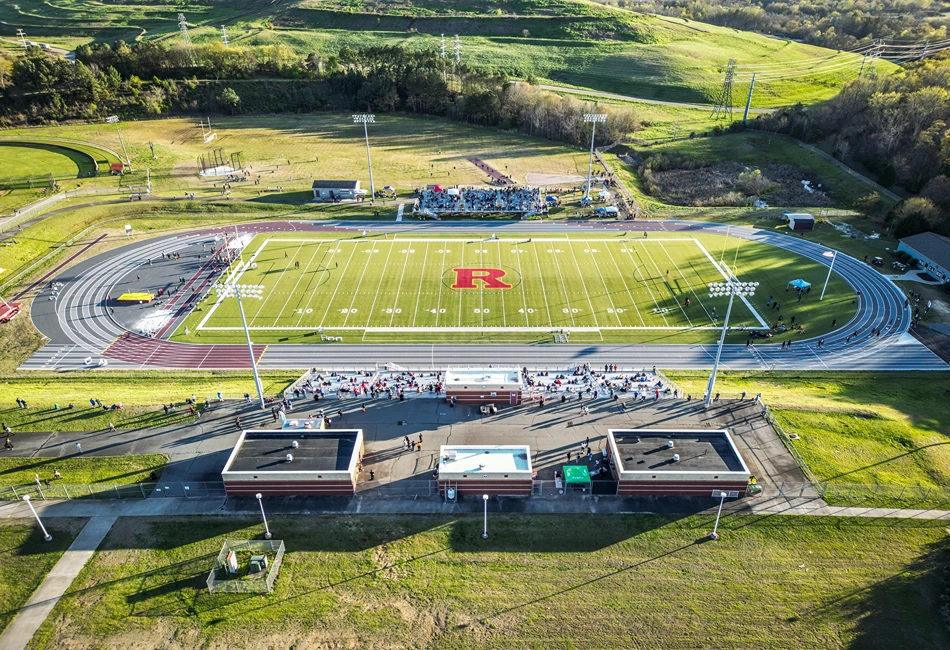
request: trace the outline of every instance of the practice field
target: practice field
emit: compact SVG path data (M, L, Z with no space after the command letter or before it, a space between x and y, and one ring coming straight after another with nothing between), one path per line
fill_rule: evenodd
M24 177L32 174L46 176L50 174L58 178L91 174L95 172L95 164L91 156L76 150L51 144L39 143L14 143L0 142L0 179L11 177Z
M720 237L511 237L492 239L354 237L345 239L259 235L245 248L243 266L235 266L234 282L264 285L264 299L243 301L249 327L259 343L307 336L303 340L374 340L427 341L434 340L463 341L485 335L513 340L549 340L553 333L570 333L573 340L632 340L643 334L679 335L687 332L701 340L718 338L729 299L709 297L707 284L727 278L721 258L744 280L744 273L760 282L756 299L736 299L729 325L733 328L768 330L778 315L772 308L767 314L765 303L772 294L787 302L783 317L818 328L850 308L849 288L835 277L824 302L817 302L817 291L799 303L795 293L783 291L788 281L805 276L817 284L825 267L768 246ZM191 335L178 334L179 340L238 340L244 334L236 301L217 302L214 296L185 322Z

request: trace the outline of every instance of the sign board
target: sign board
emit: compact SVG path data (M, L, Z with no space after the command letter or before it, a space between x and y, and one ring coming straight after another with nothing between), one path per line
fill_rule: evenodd
M132 226L130 224L126 224L128 225L125 225L125 230L127 234L130 234L132 230Z

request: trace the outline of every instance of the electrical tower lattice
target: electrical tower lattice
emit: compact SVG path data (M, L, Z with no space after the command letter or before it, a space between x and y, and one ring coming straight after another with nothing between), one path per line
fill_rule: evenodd
M720 116L726 117L728 113L728 118L731 122L733 118L733 86L736 69L736 59L730 59L727 65L723 85L712 113L712 118L717 120Z

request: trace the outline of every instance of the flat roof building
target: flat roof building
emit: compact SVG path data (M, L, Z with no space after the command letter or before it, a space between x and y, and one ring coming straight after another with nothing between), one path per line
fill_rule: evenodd
M950 238L931 232L927 232L899 239L898 251L904 252L918 260L918 265L939 280L945 282L950 280Z
M259 493L269 496L328 495L351 495L355 493L360 461L363 453L363 433L361 429L335 430L318 430L307 428L286 426L280 430L248 430L241 434L222 472L222 478L228 496L245 496Z
M455 489L457 494L477 494L530 496L532 491L533 477L530 448L526 445L442 445L440 449L438 477L440 492L444 493L448 489Z
M740 493L733 496L744 496L751 474L727 430L696 430L632 429L632 430L608 430L608 455L618 482L618 496L710 496L713 490Z
M491 403L517 405L521 403L523 387L523 378L521 369L503 368L489 368L487 369L450 369L446 371L445 378L446 399L451 402L453 398L460 403Z

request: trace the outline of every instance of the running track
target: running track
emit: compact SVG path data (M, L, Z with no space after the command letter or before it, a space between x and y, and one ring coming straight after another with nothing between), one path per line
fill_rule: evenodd
M107 357L110 367L225 369L248 368L250 364L246 345L207 345L174 343L131 333L111 317L105 305L111 286L162 253L208 242L217 234L238 232L338 232L347 236L364 229L407 234L423 232L533 233L617 230L727 234L726 225L681 221L588 222L572 223L512 222L383 223L282 221L209 229L136 243L84 261L56 279L65 285L55 300L35 300L32 316L38 328L50 338L50 343L23 364L22 369L73 369L83 367L86 357ZM950 367L907 333L912 314L903 307L904 294L895 284L864 263L839 253L834 268L861 294L856 315L836 332L824 336L823 348L816 348L816 339L798 339L791 350L781 350L779 345L726 345L721 366L732 369L826 370L946 370ZM561 345L323 345L289 344L253 347L262 368L353 368L388 362L411 368L456 365L514 364L539 368L563 368L583 362L596 366L611 362L626 367L656 366L669 369L700 369L712 367L715 345L637 344ZM728 235L777 246L827 265L831 259L821 256L828 249L811 241L744 227L729 227ZM212 279L199 274L189 281L204 287ZM182 314L180 309L163 333L171 333ZM870 335L877 327L884 327L881 337ZM856 331L858 336L847 344L845 338Z

